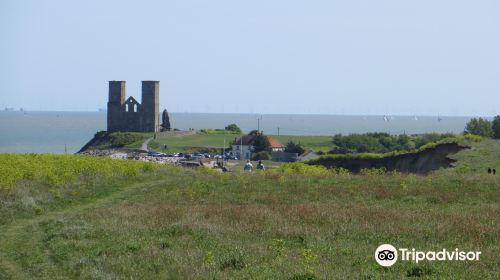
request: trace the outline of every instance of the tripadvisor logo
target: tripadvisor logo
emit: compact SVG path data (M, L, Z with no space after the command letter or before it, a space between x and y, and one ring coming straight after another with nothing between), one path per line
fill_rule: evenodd
M393 246L389 244L382 244L375 251L375 259L378 264L385 267L389 267L395 264L398 259L398 254L401 261L411 261L417 263L421 261L478 261L482 251L461 251L457 248L449 252L446 248L439 251L419 251L414 248L410 249L402 248L397 249Z
M378 247L375 252L375 259L379 265L386 267L390 267L391 266L396 262L398 258L397 251L395 247L389 244L383 244Z

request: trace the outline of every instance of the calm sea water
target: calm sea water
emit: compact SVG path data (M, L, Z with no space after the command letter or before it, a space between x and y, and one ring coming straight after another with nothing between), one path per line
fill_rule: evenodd
M378 116L319 115L292 115L220 114L198 113L171 113L171 123L173 127L183 129L222 128L231 123L235 123L247 132L257 128L258 124L257 119L261 118L260 123L260 128L266 134L278 134L278 127L280 135L327 135L372 132L386 132L394 134L405 133L409 134L435 132L443 133L448 132L458 133L463 131L465 124L471 117L441 117L441 121L438 121L437 116L394 116L390 117ZM95 132L106 129L106 112L34 112L0 111L0 152L29 153L65 153L63 152L73 153L79 150L85 143L91 139Z

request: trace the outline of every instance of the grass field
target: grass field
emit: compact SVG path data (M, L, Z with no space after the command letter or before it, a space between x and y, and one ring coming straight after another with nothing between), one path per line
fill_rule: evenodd
M151 142L150 141L150 146L153 150L171 152L192 152L207 149L221 149L226 139L226 148L230 146L239 135L237 134L211 134L197 133L193 135L171 136L163 138L159 138ZM293 141L297 143L301 143L306 149L311 149L317 151L321 150L325 152L329 151L333 146L331 136L285 136L269 135L280 140L284 144ZM165 143L167 146L167 150L163 149Z
M158 138L150 142L149 147L150 149L163 152L167 152L171 153L176 152L194 152L204 150L216 150L219 152L221 151L224 145L224 139L226 144L227 149L233 141L241 135L237 134L211 134L197 133L192 135L170 136L162 138ZM167 149L165 150L163 145L167 145Z
M498 279L500 275L500 175L487 175L485 167L500 167L500 141L487 140L473 144L474 148L454 155L459 161L456 168L438 171L428 176L407 175L395 173L380 175L337 175L333 173L285 174L278 171L224 174L204 169L183 169L172 166L148 167L140 165L128 167L136 172L100 178L99 171L89 179L48 181L41 177L22 177L0 191L0 211L6 214L0 227L0 279L231 279L400 279L410 277L430 279ZM375 248L382 243L423 250L482 250L481 260L476 262L422 262L418 264L400 261L390 268L377 266L373 256ZM48 161L49 166L58 167L58 161ZM0 166L9 166L5 157ZM48 168L49 177L57 168ZM98 163L88 160L90 166Z
M153 141L151 141L149 147L154 150L172 153L173 152L194 152L204 150L220 150L223 146L225 139L227 148L241 135L226 133L198 133L190 135L184 135L160 137ZM276 138L285 145L291 141L301 144L305 150L312 150L317 152L321 151L327 153L332 150L335 146L333 143L333 136L307 136L285 135L267 135ZM417 136L408 136L413 137L413 141L416 141ZM162 149L166 143L167 149ZM433 142L430 140L424 140L426 141Z
M292 141L296 143L300 143L306 150L321 151L326 153L333 148L332 136L302 136L280 135L281 136L274 135L270 135L280 140L284 144L288 143L288 142Z

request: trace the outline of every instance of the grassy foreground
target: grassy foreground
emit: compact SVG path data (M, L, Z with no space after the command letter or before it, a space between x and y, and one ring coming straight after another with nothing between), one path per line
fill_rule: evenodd
M499 166L498 141L488 140L475 144L475 149L458 153L459 165L470 168L442 170L426 177L393 173L381 175L354 175L293 169L250 174L239 173L223 174L204 169L196 170L166 166L146 167L137 162L125 162L134 172L105 177L106 168L101 168L90 176L59 182L50 182L38 177L20 179L0 192L0 211L5 214L0 225L0 279L66 279L70 278L97 279L363 279L399 279L409 277L441 279L498 279L500 274L500 176L487 175L482 168L476 169L469 167L480 161ZM418 264L400 261L390 268L377 266L373 256L375 248L382 243L422 250L458 249L483 251L479 262L422 262ZM88 159L88 164L93 165L104 159ZM47 164L59 166L56 161Z

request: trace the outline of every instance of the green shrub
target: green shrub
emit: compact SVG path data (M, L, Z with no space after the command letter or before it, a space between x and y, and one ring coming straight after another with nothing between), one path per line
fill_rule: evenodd
M346 176L351 174L349 170L341 167L335 167L337 168L332 168L331 171L338 175Z
M235 124L231 124L225 127L226 132L227 131L229 131L236 134L241 134L242 132L242 130Z
M492 121L493 138L498 139L500 139L500 115L496 115L498 116L495 116L493 122Z
M264 151L261 151L257 153L252 157L252 160L270 160L271 158L270 154L268 152Z
M470 134L465 134L467 135L463 135L463 136L458 138L459 140L462 139L474 142L479 142L485 139L482 136Z
M335 135L332 140L334 147L327 153L332 154L364 153L385 153L395 151L411 151L419 148L429 143L436 142L446 138L455 137L453 134L440 134L434 133L415 135L411 135L411 136L403 134L399 135L393 135L386 133L367 133L363 134L351 134L344 136L340 134Z
M300 143L296 143L292 141L291 141L286 144L285 152L294 153L296 153L300 155L304 153L306 151Z
M340 148L342 147L334 146L329 152L328 150L328 154L346 154L351 152L350 150L344 147Z
M114 148L121 148L139 141L143 141L150 137L150 135L141 133L127 132L117 132L109 134L109 142L111 147Z
M224 129L202 129L198 132L204 134L239 134L239 133L232 131L231 131Z
M327 174L330 172L329 171L326 167L322 166L306 165L308 164L301 163L295 162L297 163L287 163L281 166L276 169L278 172L281 172L289 174Z
M267 136L265 136L261 133L260 133L255 137L253 145L255 150L255 152L268 151L272 150L271 149Z
M376 175L382 175L386 173L386 169L383 167L379 168L365 168L360 170L360 174L363 175L373 176Z
M100 131L96 133L95 133L94 137L98 138L102 138L106 136L107 134L107 132L105 131Z
M485 119L480 117L481 118L472 118L466 125L466 127L464 133L466 134L470 134L479 135L485 137L492 137L493 135L493 131L491 122Z

